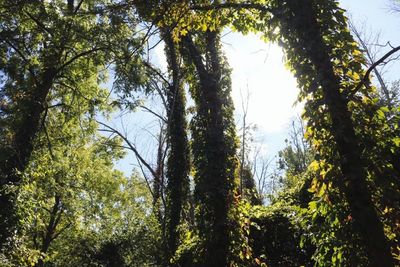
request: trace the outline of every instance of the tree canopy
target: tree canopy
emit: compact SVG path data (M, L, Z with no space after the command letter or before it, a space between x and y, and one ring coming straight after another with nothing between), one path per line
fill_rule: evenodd
M377 67L397 58L400 48L393 46L380 58L373 58L360 34L349 21L336 0L254 0L250 1L134 0L0 0L0 266L210 266L397 266L400 262L399 242L400 158L400 108L398 80L388 87ZM265 162L260 171L250 159L251 128L244 117L240 136L235 123L231 76L232 70L222 48L221 35L228 28L243 34L256 33L266 42L277 43L284 51L286 65L296 79L299 90L298 101L305 103L302 117L293 122L286 146L278 153L274 173L267 178L265 172L270 163ZM134 114L142 108L158 122L159 132L148 130L154 139L147 155L141 149L146 140L131 140L123 126L115 127L111 118L118 112ZM267 196L256 179L259 175L265 179L279 179L279 188ZM119 171L117 165L128 154L134 156L136 165L130 174ZM151 60L155 46L164 43L165 70ZM146 106L146 101L155 101L157 108ZM377 86L371 77L378 76Z

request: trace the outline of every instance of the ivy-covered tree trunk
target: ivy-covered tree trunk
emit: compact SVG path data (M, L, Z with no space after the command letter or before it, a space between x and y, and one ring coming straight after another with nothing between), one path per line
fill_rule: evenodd
M187 125L185 107L185 94L182 82L182 75L178 50L168 29L164 29L162 35L166 45L165 49L171 81L168 87L167 96L168 108L167 112L168 116L167 128L168 132L167 142L168 141L169 152L167 162L167 205L166 209L167 237L167 261L173 256L177 248L179 239L178 228L185 203L187 203L189 190L189 170L190 166L189 159L189 149L187 133Z
M356 135L351 113L348 108L348 102L341 90L341 81L334 71L332 53L332 47L327 44L322 34L322 27L330 27L317 20L317 11L316 4L309 0L297 1L292 0L283 2L280 7L285 15L279 18L286 29L283 32L283 36L298 55L304 54L309 60L318 76L315 80L322 89L322 104L326 105L332 125L330 130L335 142L335 148L339 156L341 170L344 177L340 187L347 199L354 223L354 229L360 237L365 248L370 262L370 266L394 266L393 259L383 229L383 225L378 216L371 198L371 193L368 188L367 181L367 173L361 155L359 139ZM319 7L322 11L326 12L326 16L330 16L329 9L333 7L326 4L326 9Z
M237 166L235 135L235 127L233 117L233 105L230 95L231 89L230 72L226 67L226 62L221 54L219 32L207 32L199 34L196 44L190 35L183 37L183 43L188 55L196 70L196 77L191 89L196 105L196 113L192 123L193 147L193 160L195 168L195 200L197 207L196 218L203 255L199 255L200 266L219 267L228 266L228 261L231 225L229 213L233 203L233 197L235 170Z

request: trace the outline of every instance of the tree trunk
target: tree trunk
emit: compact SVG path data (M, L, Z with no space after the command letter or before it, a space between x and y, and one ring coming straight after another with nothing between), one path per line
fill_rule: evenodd
M16 191L7 191L6 187L18 185L21 181L20 172L24 171L29 162L33 147L34 140L41 127L42 115L45 108L46 98L52 86L56 71L53 67L44 71L41 78L41 82L38 86L34 87L30 94L21 104L20 114L21 120L17 125L15 130L15 134L11 148L7 153L7 157L1 162L0 169L1 180L0 205L0 227L3 231L0 231L0 246L2 246L12 234L13 230L17 224L18 218L16 217L15 204Z
M179 239L178 232L178 225L180 224L183 208L188 199L189 185L189 149L187 133L187 125L185 107L185 96L182 81L182 76L178 52L176 45L173 41L171 34L168 29L163 29L162 34L166 46L165 51L168 63L171 81L167 93L168 111L167 109L168 119L168 142L169 152L167 162L167 205L166 212L167 234L167 260L173 257L177 248Z
M318 81L322 88L323 92L323 103L328 107L328 111L332 121L332 132L336 145L340 160L340 165L344 178L341 189L347 198L354 221L354 229L359 235L368 255L371 266L394 266L393 259L391 255L390 248L385 236L383 229L383 225L378 216L375 210L367 184L367 173L363 165L359 141L355 133L353 122L351 118L351 113L348 109L347 104L347 100L340 94L340 78L335 75L331 59L329 55L329 48L323 40L319 23L316 18L316 12L310 0L305 0L301 1L287 1L287 6L293 16L283 17L289 28L297 32L298 42L303 48L305 52L319 74Z
M42 239L42 243L40 248L40 252L44 255L47 253L52 241L54 240L55 236L56 229L60 221L61 217L60 204L61 199L59 195L55 196L55 202L50 213L50 219L45 231L43 234ZM43 267L44 265L44 261L41 257L35 265L35 267Z
M230 97L231 85L229 75L229 70L223 68L222 56L220 51L219 36L218 32L205 32L201 36L205 41L204 53L200 52L201 48L196 46L190 36L183 37L183 42L191 61L195 67L199 82L193 90L197 108L197 112L192 126L194 163L196 170L195 200L199 210L196 215L200 238L204 241L203 246L204 255L201 255L201 266L217 267L228 266L231 224L228 214L233 202L234 176L237 163L236 159L235 128L233 120L233 104ZM203 53L207 62L203 62Z

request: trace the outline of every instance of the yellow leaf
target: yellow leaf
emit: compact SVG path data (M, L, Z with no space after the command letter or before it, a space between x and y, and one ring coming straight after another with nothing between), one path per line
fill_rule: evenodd
M309 166L310 170L314 171L318 171L319 167L319 165L318 161L314 161L316 160L312 161L310 165Z
M182 29L181 31L181 35L184 36L189 32L185 29Z
M354 56L358 56L362 54L362 52L358 50L353 50L352 55Z

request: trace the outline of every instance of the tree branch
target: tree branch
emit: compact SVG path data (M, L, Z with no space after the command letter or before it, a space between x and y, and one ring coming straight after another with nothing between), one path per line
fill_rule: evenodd
M9 41L5 39L4 41L22 58L29 67L28 68L29 73L33 76L32 77L35 81L36 84L38 81L34 72L29 64L30 64L28 59L25 56L20 50L20 49L15 46Z
M164 76L161 72L151 65L149 62L144 61L141 63L143 63L145 67L146 67L151 71L155 73L159 77L169 86L171 86L169 82Z
M356 92L364 85L368 82L370 74L376 67L385 62L385 60L395 53L400 50L400 46L396 47L387 53L382 57L378 60L372 64L366 72L363 78L354 90L354 92Z
M53 34L41 21L36 18L31 14L29 12L25 11L26 15L28 15L28 17L32 20L41 28L52 36L53 36Z
M134 152L135 155L138 159L150 172L153 176L154 177L158 176L157 175L156 173L150 165L150 164L146 162L146 161L140 154L132 143L128 140L126 136L116 129L102 122L96 120L96 122L110 130L122 138L129 147L132 152Z
M194 5L189 8L193 10L206 11L224 9L255 9L264 12L272 12L272 10L266 6L261 4L253 3L222 3L224 4L206 5Z
M88 55L92 53L103 49L101 48L93 48L93 49L85 51L76 55L71 58L57 69L56 73L58 73L64 68L71 64L76 60L80 58Z
M139 106L148 112L152 114L161 120L165 123L167 123L167 119L153 111L149 108L143 105Z

